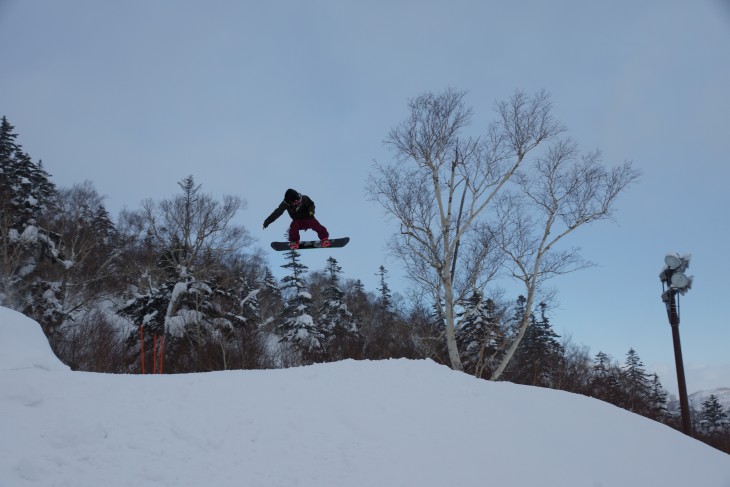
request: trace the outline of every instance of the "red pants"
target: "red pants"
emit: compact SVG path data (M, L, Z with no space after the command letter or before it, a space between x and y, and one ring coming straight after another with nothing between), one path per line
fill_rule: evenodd
M303 219L293 219L289 229L289 242L300 242L300 230L314 230L317 234L320 240L328 239L329 235L327 229L322 225L314 217Z

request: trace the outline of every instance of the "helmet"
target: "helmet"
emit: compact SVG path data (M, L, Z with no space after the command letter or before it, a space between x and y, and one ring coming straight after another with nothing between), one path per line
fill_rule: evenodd
M298 200L301 199L301 195L296 190L292 189L287 189L285 193L284 201L289 204L293 203Z

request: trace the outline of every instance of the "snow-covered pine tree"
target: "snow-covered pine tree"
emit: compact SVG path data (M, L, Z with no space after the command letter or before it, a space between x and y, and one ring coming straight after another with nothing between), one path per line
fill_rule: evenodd
M437 302L433 302L428 307L429 311L426 314L427 331L426 336L428 347L431 351L430 356L445 364L449 363L449 358L446 337L446 324L443 309L443 301L439 297Z
M655 372L651 377L647 399L647 416L653 419L660 421L666 420L668 416L667 401L667 394L662 385L657 374Z
M326 339L326 335L320 327L316 325L310 311L312 304L312 296L308 291L303 277L308 268L300 262L300 252L291 249L287 254L288 263L280 267L290 270L291 274L282 278L282 284L281 289L286 299L282 315L283 322L277 329L281 337L280 341L287 344L300 353L302 362L309 363L321 361Z
M60 188L57 193L52 208L41 213L42 226L49 229L50 234L55 236L64 263L44 261L38 271L44 276L45 282L38 282L39 292L45 300L45 309L57 309L65 324L70 326L84 321L84 314L95 312L95 308L109 296L122 291L122 261L119 257L118 233L103 204L103 197L96 191L91 182L87 181L69 188Z
M262 291L265 292L269 292L278 296L281 296L279 285L276 279L269 268L266 268L264 277Z
M142 334L146 336L161 336L165 334L164 327L165 321L164 319L170 299L174 291L174 283L168 281L156 286L151 286L144 290L132 288L132 297L119 312L119 314L129 318L135 327L129 339L131 344L133 344L140 339L136 327L143 326Z
M385 267L381 265L377 274L376 275L380 277L378 289L378 306L381 317L384 321L386 316L392 309L392 297L391 292L386 280L386 276L388 272Z
M702 409L700 413L700 420L697 426L701 432L710 436L721 436L730 432L730 421L728 421L728 413L724 411L724 408L715 395L711 394L708 399L702 402Z
M133 287L131 300L119 311L120 315L128 317L134 325L128 340L130 346L139 347L139 328L141 324L146 350L151 350L154 338L165 340L166 372L191 372L205 370L222 370L231 368L228 358L231 352L228 347L234 337L235 330L242 329L246 322L244 317L235 312L240 301L235 292L212 282L201 280L190 274L183 278L173 275L144 290Z
M547 387L555 387L555 378L559 371L563 354L563 348L558 340L559 336L553 330L546 315L546 303L540 303L541 313L540 320L536 319L534 313L530 313L530 323L526 329L522 340L516 351L513 361L508 370L508 376L511 380L519 383ZM523 301L519 300L518 309L522 306Z
M356 294L360 294L364 295L365 294L365 290L364 285L360 279L357 279L353 285L353 292Z
M236 328L236 343L234 347L236 360L241 362L235 365L243 369L253 369L265 367L266 353L265 340L262 328L262 314L259 298L266 284L264 280L256 282L255 275L245 275L236 279L237 288L236 289L238 310L237 315L242 326Z
M465 372L481 377L488 378L491 374L493 362L498 356L503 344L504 337L496 316L496 304L490 299L485 300L482 292L475 289L472 294L462 305L464 311L458 314L460 320L457 325L456 338ZM442 317L439 321L443 321Z
M23 151L21 145L16 143L17 134L13 132L14 128L4 116L0 122L0 208L2 212L2 226L14 230L21 235L30 226L36 225L40 212L47 208L56 192L55 186L50 180L50 175L43 169L41 161L34 163L28 154Z
M319 311L318 321L326 336L326 352L328 360L341 360L347 358L356 358L361 348L361 337L357 321L343 300L344 293L339 287L339 275L342 271L335 258L329 256L325 271L327 279L327 285L323 294L323 303Z
M512 314L511 318L509 322L509 337L510 341L515 338L519 330L519 323L526 311L526 304L527 300L524 295L520 295L516 300L514 306L512 310Z
M363 320L361 329L365 339L365 357L371 359L383 359L401 356L399 350L403 348L403 340L401 336L401 327L394 313L392 295L386 277L388 272L382 264L376 274L379 278L378 292L370 308L369 315Z
M281 312L282 306L282 296L278 281L268 267L266 266L261 284L261 289L258 295L258 300L260 304L262 324L263 328L268 332L273 332L272 328Z
M360 279L356 279L350 286L346 286L346 290L345 299L348 305L348 308L352 311L354 315L363 319L367 313L370 306L370 302L363 283Z
M238 300L239 314L247 330L252 331L259 327L261 320L261 311L258 296L265 284L257 285L253 282L251 277L244 277L239 279L238 288Z
M38 218L52 203L56 190L41 162L35 163L16 141L17 135L5 116L0 122L0 304L20 311L40 322L48 336L52 335L61 318L55 315L55 306L48 307L44 305L43 293L49 286L39 285L41 279L36 272L40 260L48 256L54 261L59 261L56 236L39 227Z
M651 387L644 365L636 351L630 347L625 363L623 367L622 380L624 399L623 407L628 410L640 414L645 414L647 408L649 395Z
M222 204L202 192L190 175L178 183L182 191L171 199L156 203L151 200L144 201L142 211L129 217L129 252L133 254L141 251L150 256L130 279L134 280L134 303L121 312L134 317L134 326L144 323L153 334L161 332L171 338L165 344L166 352L175 346L179 347L175 356L179 358L179 371L227 368L227 343L243 322L237 314L239 298L231 283L220 279L219 270L227 264L226 257L252 241L248 231L243 227L233 225L231 221L243 204L241 198L225 195ZM166 298L168 303L158 302Z
M595 357L593 363L593 370L591 382L591 396L618 406L623 403L622 398L623 396L621 388L621 370L617 365L612 363L611 359L606 353L599 351Z

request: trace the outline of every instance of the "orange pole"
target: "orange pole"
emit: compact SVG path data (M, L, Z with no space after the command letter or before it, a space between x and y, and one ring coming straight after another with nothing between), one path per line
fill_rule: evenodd
M144 360L144 343L143 330L143 326L144 325L140 324L140 334L141 354L141 373L143 374L145 373Z
M154 335L153 340L153 373L154 375L157 371L157 335Z

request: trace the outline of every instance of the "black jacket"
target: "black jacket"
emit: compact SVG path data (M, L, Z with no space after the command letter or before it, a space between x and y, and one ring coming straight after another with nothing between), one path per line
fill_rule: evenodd
M271 224L283 214L286 209L292 219L300 219L313 218L315 211L315 204L307 195L301 195L301 204L298 206L291 205L285 201L282 201L278 207L267 217L264 223L267 226Z

